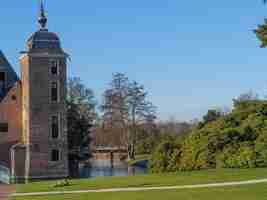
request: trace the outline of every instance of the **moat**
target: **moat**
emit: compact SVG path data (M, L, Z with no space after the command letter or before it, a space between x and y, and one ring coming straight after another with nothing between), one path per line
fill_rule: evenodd
M148 173L148 169L146 165L146 164L138 166L129 166L127 162L125 161L116 161L113 166L110 163L110 161L104 160L90 160L90 165L80 165L79 172L79 176L82 178L102 177L105 176L126 176L139 175L143 175Z

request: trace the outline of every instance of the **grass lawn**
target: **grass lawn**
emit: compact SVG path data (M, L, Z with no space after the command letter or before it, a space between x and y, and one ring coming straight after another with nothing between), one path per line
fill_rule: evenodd
M184 185L193 184L214 183L218 182L237 181L267 178L267 168L260 168L258 169L235 169L213 170L198 171L188 172L183 172L172 174L151 175L143 176L117 177L108 177L89 179L83 179L71 180L71 186L57 188L55 187L56 181L50 181L30 183L25 185L21 184L16 186L18 193L37 192L60 191L82 190L93 189L107 188L130 187L138 187L161 186Z
M147 200L151 199L156 200L163 200L161 199L170 200L227 200L267 200L267 184L256 184L254 185L241 186L218 188L192 189L176 190L156 191L134 192L127 192L105 193L96 193L72 195L61 195L38 197L20 197L11 200Z

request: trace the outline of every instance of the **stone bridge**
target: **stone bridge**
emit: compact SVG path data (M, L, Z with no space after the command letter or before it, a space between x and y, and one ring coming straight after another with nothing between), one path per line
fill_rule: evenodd
M109 161L111 166L113 166L117 163L116 162L126 161L127 159L127 149L123 148L115 147L96 147L92 149L92 159L97 160L102 160Z

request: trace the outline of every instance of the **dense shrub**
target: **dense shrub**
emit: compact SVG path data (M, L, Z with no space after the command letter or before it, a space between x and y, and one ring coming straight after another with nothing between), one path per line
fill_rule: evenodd
M156 150L152 155L152 157L150 163L150 167L152 172L155 173L160 173L164 172L169 171L169 172L179 170L175 167L179 166L178 160L179 162L180 158L180 146L179 142L172 140L168 140L163 142L156 148Z
M57 181L57 183L52 187L64 187L71 186L72 185L70 181L68 179L64 179L64 180Z
M182 141L178 144L172 141L169 141L161 144L156 150L152 156L151 163L152 172L164 172L184 170L192 170L212 168L251 168L267 166L267 101L253 100L255 101L235 102L235 107L233 111L228 114L206 123L202 126L199 126L195 129Z

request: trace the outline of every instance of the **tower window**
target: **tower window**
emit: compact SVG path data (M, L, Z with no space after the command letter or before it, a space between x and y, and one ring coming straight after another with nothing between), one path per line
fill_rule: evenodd
M57 139L59 136L59 116L52 116L52 123L51 127L52 133L52 137L53 139Z
M58 93L58 83L56 82L52 82L51 89L51 101L54 102L58 102L59 99L58 95L59 91Z
M6 73L4 72L0 72L0 94L4 92L5 90L6 84L5 86L6 82Z
M40 152L40 148L39 144L34 144L33 149L35 152Z
M56 162L57 160L58 162L60 158L59 151L60 150L54 149L53 149L51 153L51 161Z
M6 78L5 77L5 72L0 72L0 81L3 81L4 82Z
M0 132L4 133L7 132L8 132L8 123L0 123Z
M11 98L13 101L16 101L17 97L16 99L16 95L12 95Z
M51 74L54 75L58 75L59 69L59 60L52 60L51 63Z

